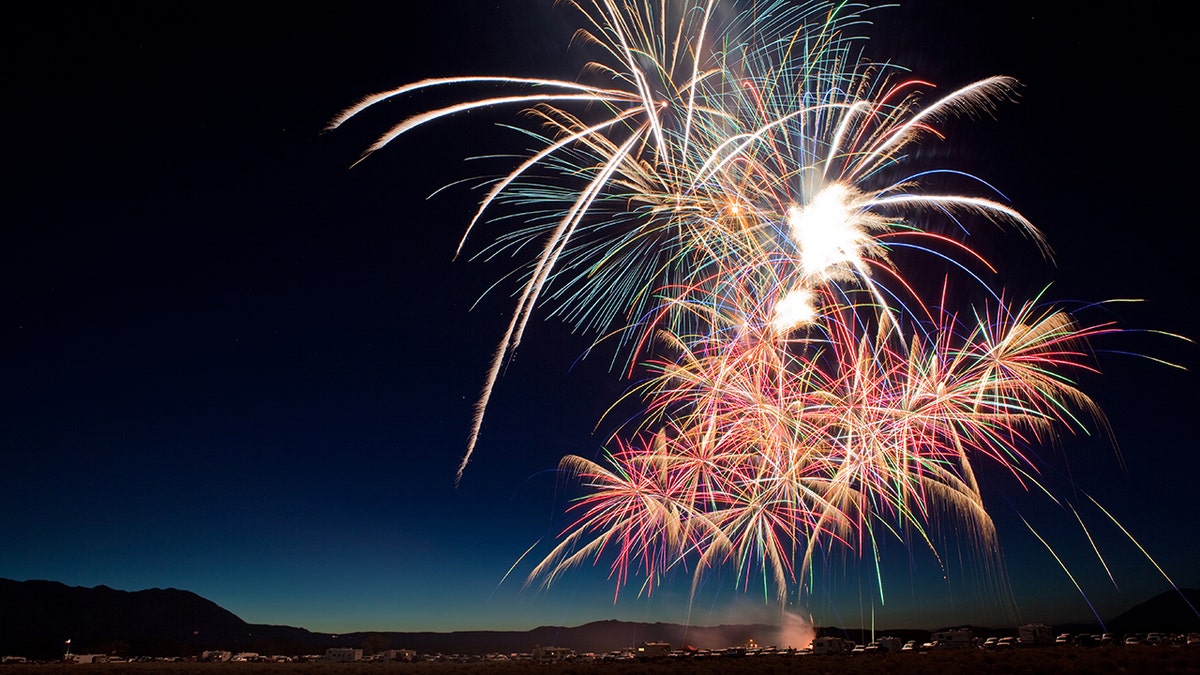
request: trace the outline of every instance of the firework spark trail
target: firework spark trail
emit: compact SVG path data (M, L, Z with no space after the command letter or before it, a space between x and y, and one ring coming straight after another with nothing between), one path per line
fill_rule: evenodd
M1083 356L1060 345L1059 314L1053 314L1031 327L1020 321L994 328L996 346L950 344L948 327L933 332L942 342L927 349L915 344L906 352L874 349L849 320L807 364L777 342L759 338L709 346L683 361L660 363L660 380L645 387L658 396L649 402L651 419L673 419L678 429L671 445L660 444L654 455L668 467L690 467L694 474L681 482L692 489L671 495L676 506L704 512L723 532L699 559L698 572L724 554L737 560L740 569L750 558L770 565L775 581L793 577L787 551L800 543L779 540L778 532L802 533L813 543L827 530L856 551L874 547L874 542L861 538L878 525L901 522L921 532L930 501L951 502L971 516L986 541L994 533L973 475L973 461L986 456L1020 476L1032 476L1031 462L1017 450L1028 444L1020 429L1035 432L1061 422L1059 397L1084 397L1060 378L1040 379L1046 366ZM577 520L572 527L620 532L619 524ZM598 491L586 501L593 505L606 497ZM682 547L666 560L688 554ZM1019 369L1036 369L1036 378Z
M950 514L985 552L997 551L996 530L980 491L977 469L996 466L1024 488L1050 493L1039 477L1035 451L1060 434L1108 427L1099 408L1076 384L1072 374L1093 371L1088 342L1120 330L1108 323L1087 325L1042 300L1014 304L988 282L999 268L962 240L968 220L1009 226L1051 255L1043 234L984 181L961 172L917 166L910 150L929 140L946 140L940 125L952 117L989 112L1013 95L1018 83L1006 75L984 78L926 103L921 92L934 86L855 54L848 28L864 20L863 4L767 2L742 15L724 16L715 0L685 0L681 3L569 2L584 18L579 38L601 54L585 68L600 84L534 78L464 77L427 79L362 99L329 124L336 128L376 104L419 91L450 86L499 85L513 91L417 113L386 131L363 155L377 152L416 128L459 113L511 105L525 106L540 130L518 129L535 146L508 174L492 179L455 252L490 214L512 209L526 221L483 249L489 258L539 244L540 252L520 270L516 307L488 370L457 476L461 477L475 449L493 388L538 307L616 345L614 361L634 384L626 398L642 401L642 414L616 433L601 462L568 455L560 467L584 488L556 545L528 577L547 587L574 566L608 556L616 592L639 576L648 594L676 570L690 570L693 591L715 566L732 566L744 591L754 578L783 602L821 555L837 547L878 561L882 536L927 546L941 559L930 533L938 513ZM951 269L932 303L907 272L915 254ZM929 192L924 185L938 174L967 178L989 195ZM948 305L958 273L989 302L953 311Z

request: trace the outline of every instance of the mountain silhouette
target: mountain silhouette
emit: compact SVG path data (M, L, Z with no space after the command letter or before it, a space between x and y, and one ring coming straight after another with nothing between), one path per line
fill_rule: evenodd
M1133 607L1109 621L1106 625L1110 631L1122 633L1156 631L1180 633L1200 632L1200 589L1182 589L1177 592L1173 590L1164 592Z
M313 634L306 630L287 627L252 625L214 603L191 592L174 589L152 589L133 592L115 590L103 585L92 588L70 587L58 582L34 580L21 582L0 578L0 653L24 655L33 658L55 658L62 655L69 639L74 652L128 652L136 654L171 656L190 655L208 649L248 649L253 646L299 647L308 643Z
M674 646L716 649L742 645L751 640L762 646L799 647L799 636L783 627L764 624L744 624L700 627L669 623L642 623L611 620L594 622L575 627L545 626L526 631L400 632L375 631L332 635L289 626L250 624L216 604L192 592L175 589L153 589L131 592L99 586L93 588L73 587L54 581L16 581L0 578L0 654L16 654L35 659L61 658L69 638L73 652L157 656L193 656L208 650L250 651L265 654L319 654L335 646L408 649L427 654L473 654L531 652L537 645L566 647L579 652L603 653L635 646L643 642L666 642ZM1167 591L1132 608L1105 624L1108 630L1117 632L1200 631L1200 619L1193 608L1200 605L1200 590ZM843 635L864 643L866 635L826 626L815 630L818 635ZM897 630L881 632L907 639L926 639L929 631Z

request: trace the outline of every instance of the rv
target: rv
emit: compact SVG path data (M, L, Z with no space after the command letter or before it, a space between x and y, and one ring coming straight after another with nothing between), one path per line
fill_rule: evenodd
M646 659L661 658L669 656L671 652L671 647L669 643L663 642L644 642L636 649L636 655L638 659Z
M325 655L324 659L328 661L337 662L341 663L362 661L363 655L363 650L359 648L328 648ZM238 660L235 656L234 660Z
M1020 645L1026 645L1049 644L1055 642L1055 637L1051 626L1044 624L1026 624L1018 627L1018 641Z
M574 649L565 647L535 645L532 654L533 660L541 662L557 662L572 659L575 655Z
M856 644L852 641L836 637L818 637L813 640L812 645L812 652L814 655L850 653Z
M975 645L972 631L968 628L959 628L940 631L933 633L932 638L933 645L937 648L961 648L972 647Z
M903 645L902 641L898 638L894 637L886 636L878 639L874 642L872 644L876 645L877 651L889 653L894 652L899 652Z

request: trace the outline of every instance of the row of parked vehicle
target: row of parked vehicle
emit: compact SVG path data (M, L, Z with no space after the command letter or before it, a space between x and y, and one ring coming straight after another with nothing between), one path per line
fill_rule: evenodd
M1099 634L1089 634L1085 633L1077 634L1064 633L1059 635L1054 642L1060 645L1072 645L1089 647L1094 646L1104 646L1120 644L1125 645L1151 645L1200 646L1200 633L1187 633L1189 634L1159 632L1137 633L1129 633L1120 638L1116 634L1109 632Z

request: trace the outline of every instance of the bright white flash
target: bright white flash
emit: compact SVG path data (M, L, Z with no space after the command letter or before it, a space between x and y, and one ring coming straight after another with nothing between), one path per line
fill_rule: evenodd
M858 215L859 210L853 203L858 192L839 183L833 183L823 188L806 206L793 206L787 211L791 238L798 244L801 254L801 271L806 278L828 280L853 280L854 270L865 270L860 255L861 248L871 243L871 237L860 225Z
M815 319L816 313L813 303L813 293L806 289L795 289L788 293L778 301L773 309L773 314L771 325L776 333L782 334L800 326L810 323Z

